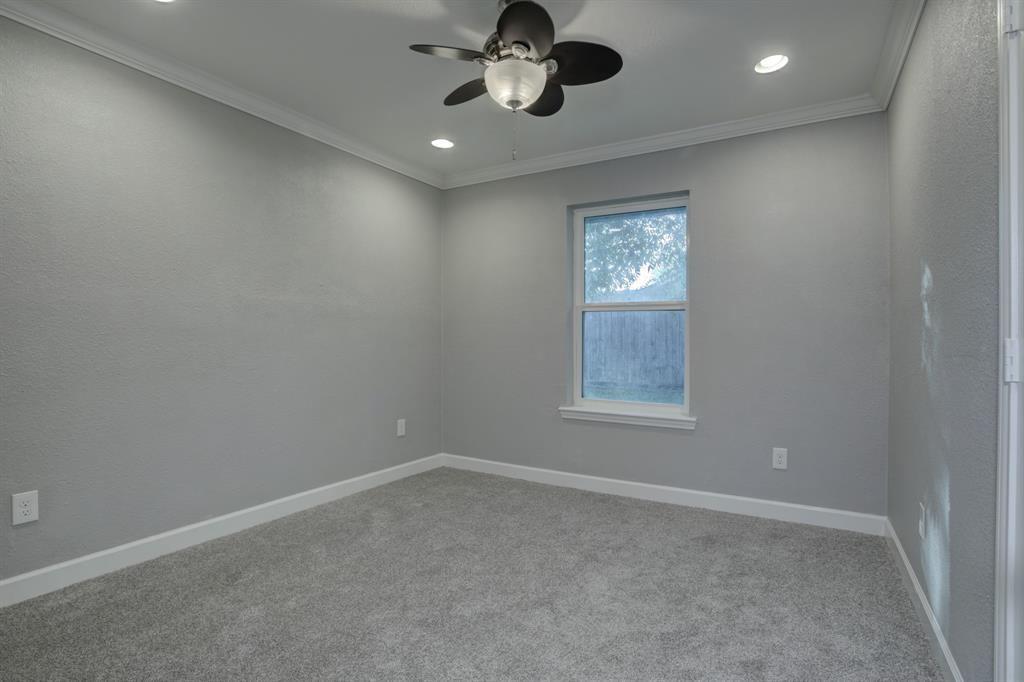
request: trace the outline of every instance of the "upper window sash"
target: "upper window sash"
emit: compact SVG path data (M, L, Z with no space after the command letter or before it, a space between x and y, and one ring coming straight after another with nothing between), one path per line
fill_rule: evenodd
M657 200L629 202L573 209L573 291L574 307L604 305L617 305L626 303L644 305L670 303L686 305L687 301L672 300L666 301L643 301L585 302L585 261L586 257L585 246L585 224L587 218L600 217L672 209L685 209L687 213L687 222L689 222L689 215L688 197L675 197ZM688 291L689 268L687 263L684 285ZM687 227L687 241L689 231Z

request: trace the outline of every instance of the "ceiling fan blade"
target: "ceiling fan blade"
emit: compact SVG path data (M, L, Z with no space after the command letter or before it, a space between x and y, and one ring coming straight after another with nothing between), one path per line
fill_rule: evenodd
M621 70L623 63L621 56L614 50L605 46L589 42L568 41L555 44L547 57L556 61L559 69L551 76L552 80L562 85L580 85L602 81L612 77Z
M516 42L527 44L532 47L538 58L548 54L554 42L555 29L551 18L544 8L531 0L520 0L507 6L500 16L497 25L497 32L504 45L509 46Z
M425 54L445 58L467 61L474 61L480 58L486 59L486 55L478 51L462 48L421 44L415 44L409 46L411 50Z
M466 102L479 96L487 92L484 80L482 78L467 82L457 88L444 99L445 106L454 106Z
M532 104L524 109L529 114L542 117L549 116L557 112L562 108L564 101L564 92L561 85L549 80L546 84L541 96Z

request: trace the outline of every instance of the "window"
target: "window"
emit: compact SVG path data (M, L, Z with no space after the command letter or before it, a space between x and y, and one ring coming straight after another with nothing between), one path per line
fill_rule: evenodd
M559 409L566 418L692 429L696 422L689 414L688 357L687 198L678 198L578 209L573 212L573 392L571 404Z

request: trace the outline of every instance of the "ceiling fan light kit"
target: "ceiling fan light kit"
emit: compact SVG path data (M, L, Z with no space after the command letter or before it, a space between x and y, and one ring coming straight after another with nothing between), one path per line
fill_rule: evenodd
M439 57L474 62L485 67L483 77L463 84L444 99L445 106L457 105L487 93L501 106L514 111L522 110L535 116L549 116L560 110L564 102L563 86L572 86L598 82L612 77L622 69L622 57L611 48L593 43L576 41L554 43L554 24L547 12L533 0L500 0L499 7L501 11L496 32L488 37L482 51L444 46L418 44L409 46L411 50Z
M539 99L546 85L547 73L543 67L529 60L512 58L496 62L487 67L484 74L485 85L488 93L497 103L506 108L514 110L528 107Z

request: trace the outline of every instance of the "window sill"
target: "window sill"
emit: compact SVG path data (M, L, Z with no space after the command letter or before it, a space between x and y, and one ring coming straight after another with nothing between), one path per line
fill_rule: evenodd
M673 429L692 430L696 428L696 417L685 414L680 410L638 409L627 407L602 407L571 405L558 407L563 419L602 422Z

